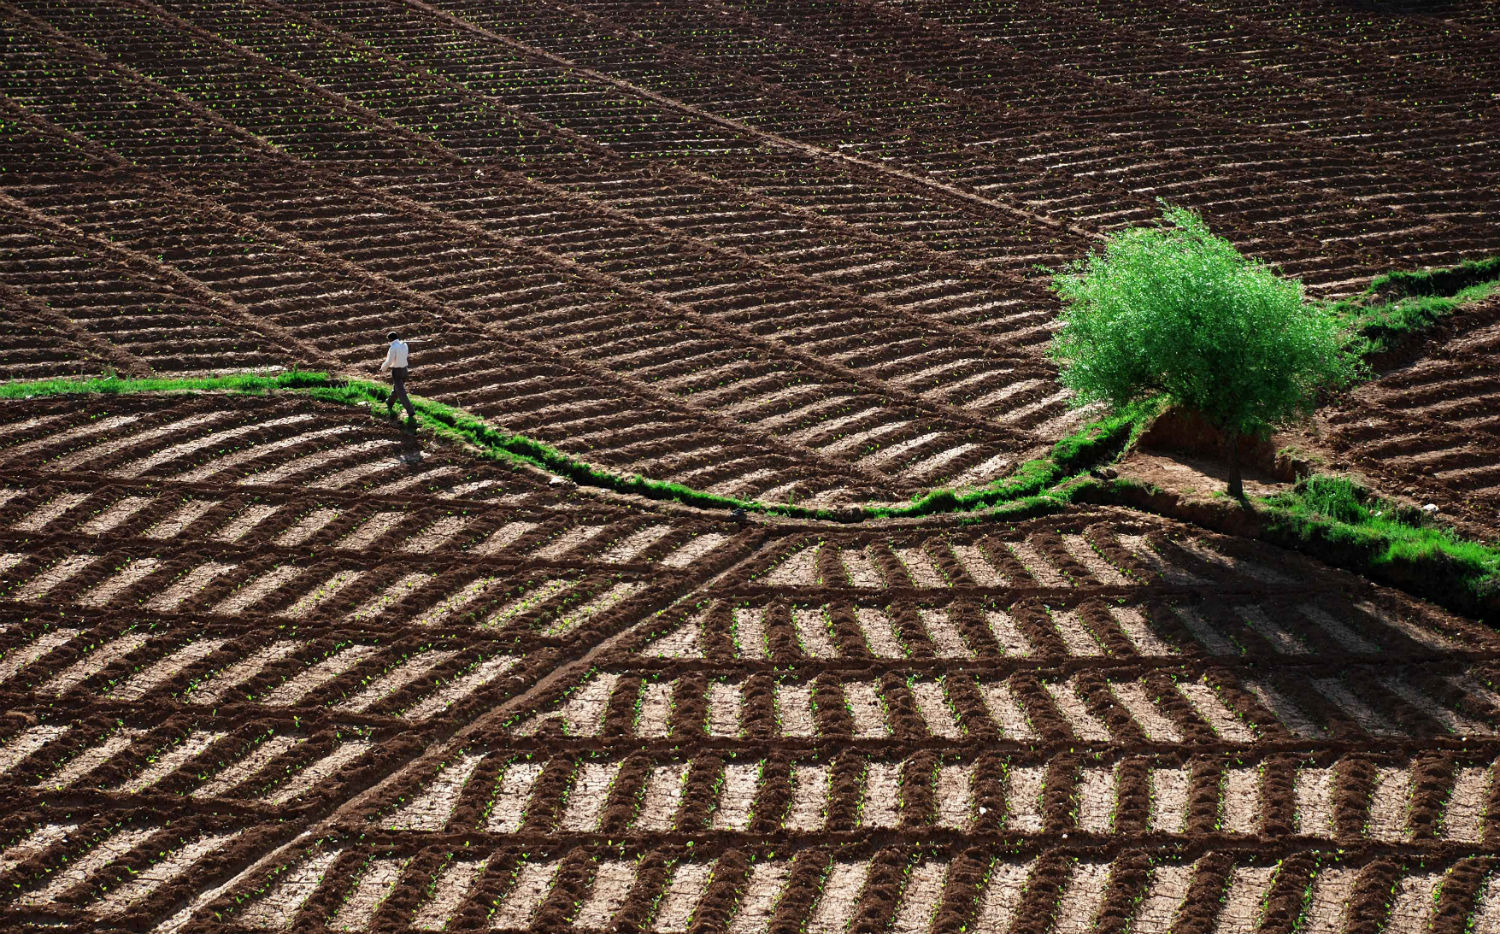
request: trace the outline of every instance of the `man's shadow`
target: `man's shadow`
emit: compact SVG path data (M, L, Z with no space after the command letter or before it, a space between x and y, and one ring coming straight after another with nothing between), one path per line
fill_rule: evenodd
M414 469L421 466L424 458L418 435L414 426L401 422L399 424L400 434L399 438L400 448L398 459L409 468Z

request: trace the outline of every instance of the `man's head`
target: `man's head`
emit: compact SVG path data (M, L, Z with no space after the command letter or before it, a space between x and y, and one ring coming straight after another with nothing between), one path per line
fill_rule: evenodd
M392 331L386 335L387 341L393 342L397 341L399 338L398 332Z

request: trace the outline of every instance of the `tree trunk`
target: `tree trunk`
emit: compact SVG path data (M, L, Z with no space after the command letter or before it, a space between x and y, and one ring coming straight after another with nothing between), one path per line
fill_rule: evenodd
M1240 459L1239 444L1239 434L1231 432L1226 432L1225 439L1227 464L1229 473L1228 490L1229 495L1241 501L1245 499Z

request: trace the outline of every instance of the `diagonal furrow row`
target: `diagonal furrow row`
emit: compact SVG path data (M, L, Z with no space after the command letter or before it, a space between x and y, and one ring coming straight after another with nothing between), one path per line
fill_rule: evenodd
M1168 191L1174 180L1162 174L1177 172L1194 183L1180 194L1203 199L1212 193L1208 183L1220 173L1228 152L1214 160L1214 148L1203 141L1204 121L1198 120L1196 145L1184 147L1179 122L1142 120L1141 105L1134 101L1115 118L1082 107L1077 113L1079 122L1113 123L1115 132L1104 132L1104 126L1076 135L1088 139L1070 144L1060 134L1004 135L997 141L1024 160L1065 161L1072 175L1091 163L1105 169L1113 153L1126 162L1109 176L1136 191L1148 184L1159 191ZM846 26L820 23L814 8L770 6L781 22L798 22L815 36L826 35L830 46L866 50L896 63L929 65L940 62L949 70L972 67L999 68L1016 75L1016 82L1007 81L991 86L1009 91L1020 105L1036 98L1015 85L1035 84L1051 65L1039 59L1028 77L1017 68L1027 53L1014 49L1003 59L996 53L1000 42L974 43L926 22L905 21L893 16L872 16L871 28L850 31ZM1286 182L1304 173L1303 182L1336 178L1334 193L1339 200L1329 205L1328 222L1346 235L1380 229L1383 214L1395 233L1411 224L1386 210L1349 202L1350 197L1376 193L1378 181L1392 174L1391 166L1371 162L1365 172L1353 173L1346 169L1352 154L1327 155L1291 141L1232 140L1235 130L1227 126L1213 128L1236 156L1242 178L1245 168L1259 169L1253 153L1275 147L1279 164L1264 175L1267 182ZM1130 167L1158 145L1166 147L1148 179L1131 180L1138 172ZM942 55L915 51L931 44L949 53ZM1358 227L1350 229L1351 213L1366 213ZM1197 172L1187 168L1201 153L1206 156ZM1320 236L1326 249L1335 247L1328 236ZM1093 96L1091 80L1079 92ZM1362 242L1350 241L1360 250L1366 248ZM1299 163L1308 167L1299 174ZM1129 119L1129 132L1122 126Z
M1196 0L1188 8L1200 8L1238 23L1254 24L1263 32L1268 14L1279 36L1290 37L1297 46L1318 45L1341 52L1341 60L1366 49L1407 65L1412 69L1442 69L1444 74L1493 78L1495 65L1483 52L1500 32L1500 24L1487 4L1451 4L1438 11L1411 11L1399 18L1372 17L1367 19L1333 15L1321 5L1294 0L1280 0L1271 4L1252 4L1239 0ZM1341 81L1347 73L1343 68L1328 76ZM1434 94L1440 101L1444 95L1440 89ZM1455 82L1461 88L1468 84Z
M0 282L0 326L4 332L0 345L6 363L0 379L37 379L68 375L91 374L107 368L130 375L143 375L149 369L142 360L116 346L9 283Z
M814 225L842 239L862 237L857 229L784 203L754 198L747 190L691 171L674 173L684 183L667 198L652 191L661 181L660 173L644 174L638 166L623 164L603 147L595 146L589 151L590 162L570 170L580 177L565 186L634 216L665 223L675 230L691 230L695 235L760 256L772 255L784 265L829 277L832 262L847 263L863 271L871 265L859 256L846 257L826 243L808 244L805 229ZM420 117L432 126L428 132L455 152L478 156L457 136L473 127L492 98L480 99L466 86L446 83L441 90L451 98L436 112L424 110L396 75L409 82L415 77L430 96L438 79L430 73L412 73L412 54L379 63L391 71L391 81L352 82L335 67L341 50L359 50L373 66L378 52L369 44L350 42L346 34L333 34L318 42L307 31L295 32L266 16L250 17L216 9L210 19L204 11L191 11L217 30L274 57L293 56L298 69L315 70L324 85L336 88L341 95L399 115L404 121ZM893 267L889 275L923 275L940 256L933 253L924 267L917 267L908 256L886 249L880 261ZM853 287L867 288L863 275L838 277ZM326 29L320 22L298 15L289 21ZM949 264L956 275L973 277L974 268ZM885 245L891 237L863 235L866 243ZM637 180L631 188L622 190L622 172ZM786 216L777 224L765 216L766 211ZM690 213L693 202L705 205L702 214ZM443 115L477 111L463 119ZM548 183L557 183L554 168L546 175ZM902 252L918 249L914 243L905 242ZM1039 254L1017 257L1034 262ZM566 131L551 127L560 137Z
M185 295L171 283L158 282L146 257L42 219L5 195L0 195L0 234L5 244L5 259L0 271L7 288L19 291L89 339L110 349L106 353L139 374L146 367L161 372L205 370L246 370L293 363L285 351L304 347L274 349L273 338L255 327L242 310L211 299L205 289L198 295ZM182 352L189 333L194 353ZM313 363L319 358L309 355L303 357Z
M933 451L923 456L921 451L917 451L916 454L921 455L916 458L916 463L924 464L939 452ZM985 453L980 449L970 446L968 451L983 454ZM1060 408L1060 405L1054 404L1054 412ZM974 458L970 456L970 463L974 463ZM978 460L984 460L984 457L979 457ZM992 455L984 455L989 456L992 461L993 459ZM956 466L964 466L961 462ZM956 458L950 458L950 460L956 460Z
M1458 130L1471 140L1485 138L1486 128L1473 119L1477 109L1491 104L1480 82L1454 73L1362 63L1347 50L1285 43L1285 31L1240 21L1240 28L1265 38L1267 46L1227 63L1216 47L1230 32L1223 17L1196 13L1184 3L1150 11L1112 0L1098 0L1070 11L1089 16L1086 27L1100 35L1100 46L1084 49L1076 44L1077 22L1062 23L1056 4L1014 5L1000 32L973 4L951 0L903 5L937 21L961 24L981 35L995 37L1090 74L1185 106L1216 113L1246 125L1258 125L1340 146L1400 155L1418 161L1436 160L1462 170L1470 160L1449 148ZM1346 113L1366 111L1358 133L1351 133ZM1417 134L1401 133L1400 128L1422 127Z
M821 934L843 930L845 924L912 934L955 929L1078 932L1106 929L1095 925L1128 922L1131 930L1159 934L1176 929L1174 919L1197 930L1228 933L1250 929L1271 911L1290 912L1318 930L1341 930L1345 924L1391 925L1384 930L1421 930L1441 909L1462 919L1490 917L1495 890L1486 860L1370 867L1338 861L1277 861L1269 857L1148 860L1142 852L1105 856L1067 848L1002 856L954 849L933 851L895 845L837 852L809 851L792 858L772 850L634 853L586 848L464 850L414 856L375 845L351 843L301 851L253 913L254 928L316 923L333 903L346 905L334 919L342 930L366 930L370 923L409 924L420 930L467 929L486 920L503 930L615 931L620 923L668 934L690 931L695 920L731 932L801 928ZM428 894L414 904L391 896L424 886ZM1389 898L1393 875L1400 880L1398 892Z
M910 291L916 291L917 283L909 281L897 281L883 286L877 281L872 287L884 290L873 297L876 302L882 301L884 293L894 293L905 294ZM662 274L658 270L646 269L635 273L640 279L657 278ZM587 223L590 227L596 227L607 222L602 218L596 216L588 219L573 222L577 224ZM557 232L539 231L535 236L549 240L559 236ZM660 227L646 227L644 232L655 234L660 233ZM609 236L609 231L600 231L598 235L602 241ZM970 334L970 339L985 340L978 335ZM747 273L741 268L734 271L742 276ZM579 249L577 253L586 255L588 251ZM742 263L745 257L741 253L738 257ZM918 295L918 301L922 300L927 297ZM617 253L622 246L616 244ZM629 247L626 243L624 247L628 251ZM840 294L835 290L834 295Z
M352 369L367 353L368 334L391 319L380 292L391 293L379 280L356 291L337 283L349 273L336 270L334 280L315 249L301 272L281 243L269 243L211 222L212 212L205 215L200 202L192 215L175 212L148 190L143 201L100 195L99 200L80 203L77 188L27 191L29 199L54 211L65 209L75 221L150 239L140 245L155 250L170 248L182 257L178 266L219 293L231 294L238 303L248 303L297 334L326 347ZM566 409L559 409L556 382L538 384L528 392L506 391L505 382L525 381L528 374L511 364L500 387L508 423L545 437L568 438ZM455 334L451 341L466 348L448 357L440 347L427 352L434 373L437 395L474 386L495 368L487 359L514 359L520 348L489 351ZM325 309L313 314L297 309L308 298L348 308L337 331L329 331ZM608 412L610 395L597 387L574 402ZM525 404L530 395L543 421L515 419L515 406ZM626 428L623 436L616 432L621 447L637 444L651 435ZM479 398L462 398L488 414L486 401L496 398L495 389L486 389ZM437 324L433 314L429 339L442 344L440 334L453 328ZM681 428L673 427L670 433L678 443L683 440ZM419 308L405 314L408 321L423 311ZM622 401L614 410L632 407ZM247 244L265 244L254 251ZM293 249L303 245L290 240ZM402 304L412 307L409 297Z

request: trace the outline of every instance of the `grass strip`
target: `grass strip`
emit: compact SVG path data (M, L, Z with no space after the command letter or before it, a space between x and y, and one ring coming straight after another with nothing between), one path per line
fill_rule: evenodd
M763 503L704 492L680 484L611 472L580 460L536 439L498 429L459 409L414 395L411 399L420 424L438 436L472 448L489 459L534 466L584 485L707 509L736 509L791 518L850 522L871 518L914 518L938 514L1003 508L1003 516L1017 516L1062 507L1071 499L1058 489L1095 466L1113 461L1137 439L1160 410L1158 403L1142 404L1092 423L1056 444L1047 457L1026 462L1012 474L981 488L961 493L943 488L923 494L904 505L834 509ZM0 398L28 398L51 395L213 391L256 394L288 391L335 403L364 407L377 416L388 391L384 384L354 379L340 379L321 372L291 371L273 375L238 375L218 377L123 379L113 377L0 382Z
M1375 278L1367 291L1371 293L1404 296L1454 296L1474 285L1497 282L1500 278L1500 256L1485 259L1465 261L1456 266L1422 271L1397 271L1383 274Z
M1433 326L1463 306L1500 293L1500 257L1466 262L1454 267L1416 272L1394 272L1381 275L1360 295L1332 303L1329 307L1355 335L1355 350L1366 356L1390 351L1410 337Z
M1500 546L1466 538L1423 510L1394 502L1345 477L1323 474L1306 477L1289 490L1267 497L1256 497L1249 506L1222 497L1209 502L1188 502L1178 494L1131 479L1103 481L1088 477L1067 490L1072 501L1136 509L1183 521L1233 536L1259 539L1277 547L1299 552L1373 581L1395 587L1448 609L1492 625L1500 625Z
M1292 489L1260 500L1269 535L1315 546L1315 550L1333 553L1373 573L1450 598L1456 595L1473 611L1500 594L1500 548L1462 538L1421 509L1400 505L1347 478L1329 475L1314 475L1300 481Z
M192 378L156 378L122 379L114 376L91 378L63 378L28 381L14 381L0 382L0 398L18 399L67 394L118 394L155 392L208 391L254 393L315 388L330 386L336 381L326 373L293 370L274 375L246 374Z

